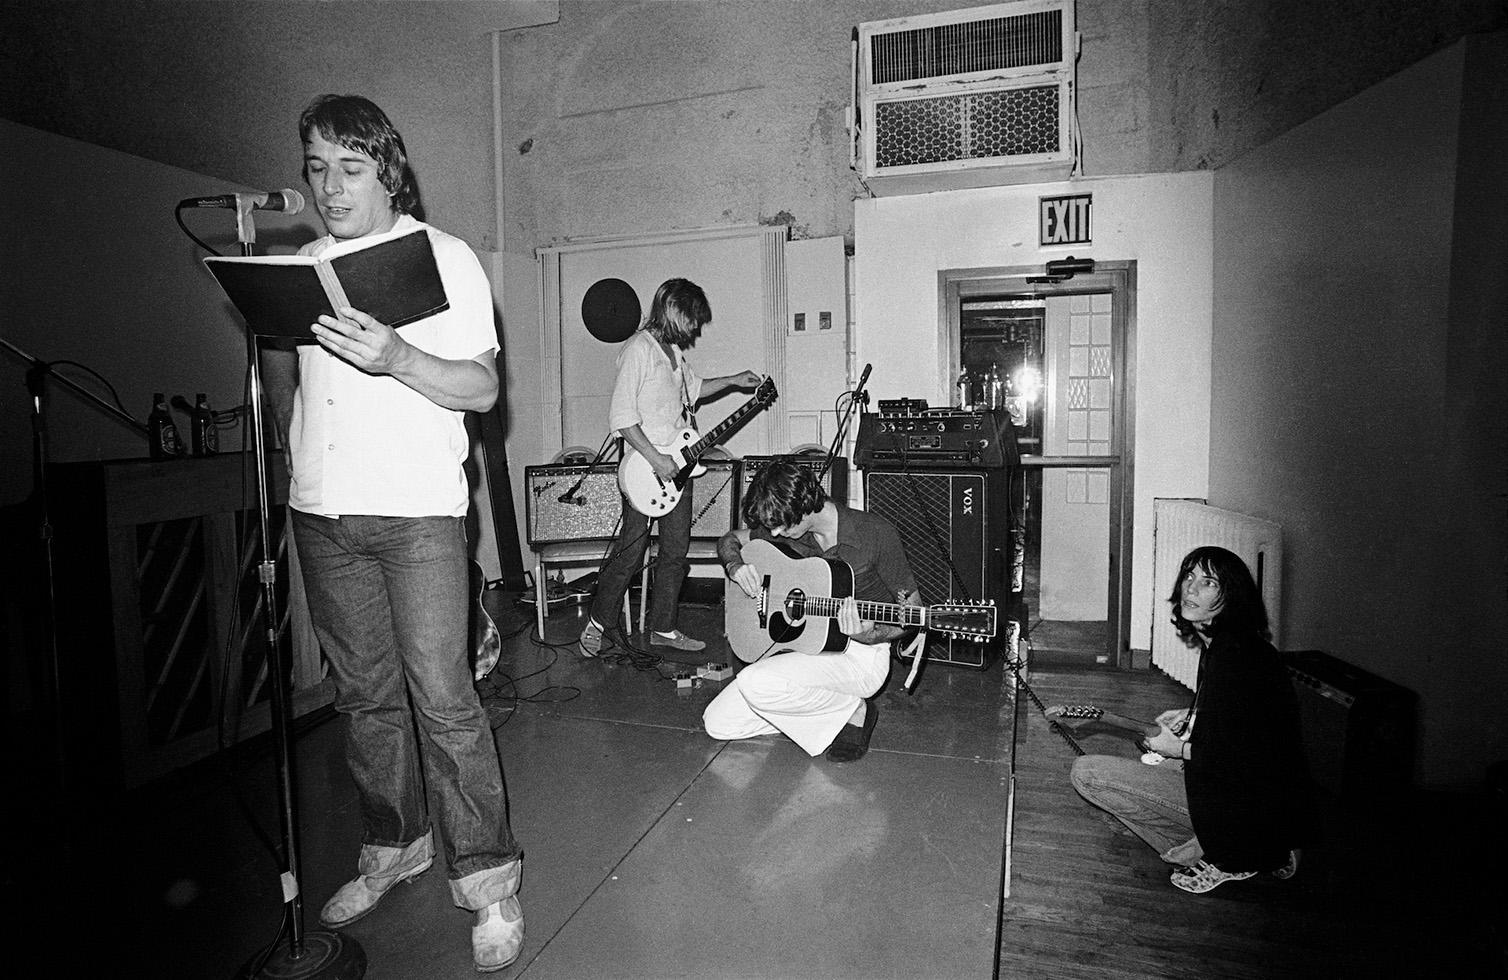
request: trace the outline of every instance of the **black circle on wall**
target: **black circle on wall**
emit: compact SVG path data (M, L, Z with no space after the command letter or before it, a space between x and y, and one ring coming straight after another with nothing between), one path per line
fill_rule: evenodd
M640 323L641 309L637 295L632 287L622 279L606 278L596 282L587 291L582 301L581 315L585 326L594 337L606 343L618 343L633 335Z

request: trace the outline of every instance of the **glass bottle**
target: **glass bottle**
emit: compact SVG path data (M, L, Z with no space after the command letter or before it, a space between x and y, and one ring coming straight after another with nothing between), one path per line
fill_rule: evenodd
M168 407L167 401L163 393L153 393L153 406L148 418L149 446L151 459L160 460L180 457L183 453L183 445Z
M205 393L198 393L191 423L191 444L193 453L197 456L212 455L218 453L218 436L214 418Z
M955 397L954 401L955 407L964 410L969 410L972 405L972 392L971 388L973 381L966 366L960 370L955 386Z

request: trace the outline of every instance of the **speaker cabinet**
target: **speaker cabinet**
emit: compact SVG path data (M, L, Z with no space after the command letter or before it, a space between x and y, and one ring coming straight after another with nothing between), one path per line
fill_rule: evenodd
M1399 794L1411 785L1415 738L1415 695L1409 690L1320 651L1301 651L1284 654L1298 701L1302 738L1311 776L1320 788L1336 798L1348 800L1371 799Z
M928 638L926 656L930 660L983 669L1004 649L1011 635L1008 619L1012 609L1005 576L1010 542L1007 499L1007 469L971 471L898 471L870 470L865 473L866 509L889 520L897 529L923 601L929 605L954 600L995 600L998 609L996 638L980 645L935 634Z
M752 455L743 457L741 461L742 474L739 480L740 494L740 507L744 495L756 474L775 461L790 461L815 473L820 471L826 455L804 455ZM834 457L833 464L820 481L829 498L844 504L848 503L848 461L846 457ZM740 512L735 514L736 527L742 528L747 527Z
M616 534L622 516L622 497L616 481L616 464L578 465L551 465L525 467L527 537L532 547L559 543L612 539ZM717 538L732 528L738 500L737 463L733 460L703 460L707 472L693 480L693 538Z

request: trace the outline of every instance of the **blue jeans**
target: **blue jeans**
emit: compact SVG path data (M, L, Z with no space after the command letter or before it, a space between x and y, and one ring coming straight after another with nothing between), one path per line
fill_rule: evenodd
M347 718L347 761L359 794L364 834L363 860L406 847L430 833L426 786L437 807L453 895L461 906L476 909L513 894L521 850L512 835L496 742L474 687L468 652L469 574L463 518L346 516L334 519L294 511L293 522L313 626L331 666L336 688L335 708Z
M676 630L680 590L689 570L687 555L689 548L693 498L692 481L688 481L682 496L673 509L657 519L659 537L653 590L650 599L647 628L661 632ZM599 570L598 581L591 609L591 618L599 625L610 626L618 622L624 596L632 581L638 577L649 542L649 517L636 511L625 496L622 501L623 516L616 540Z
M1085 755L1075 760L1069 775L1074 788L1084 799L1114 816L1142 840L1155 850L1164 861L1188 866L1203 857L1190 821L1181 761L1169 760L1152 767L1134 759L1101 755Z

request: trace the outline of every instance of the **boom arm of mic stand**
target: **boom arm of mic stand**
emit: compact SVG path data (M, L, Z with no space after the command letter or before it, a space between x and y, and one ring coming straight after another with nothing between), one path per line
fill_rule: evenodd
M112 417L132 428L144 436L148 434L148 427L115 405L105 400L69 377L52 370L52 363L41 361L1 336L0 344L28 363L28 386L34 398L39 396L38 383L45 378L52 378L62 383L71 390Z

